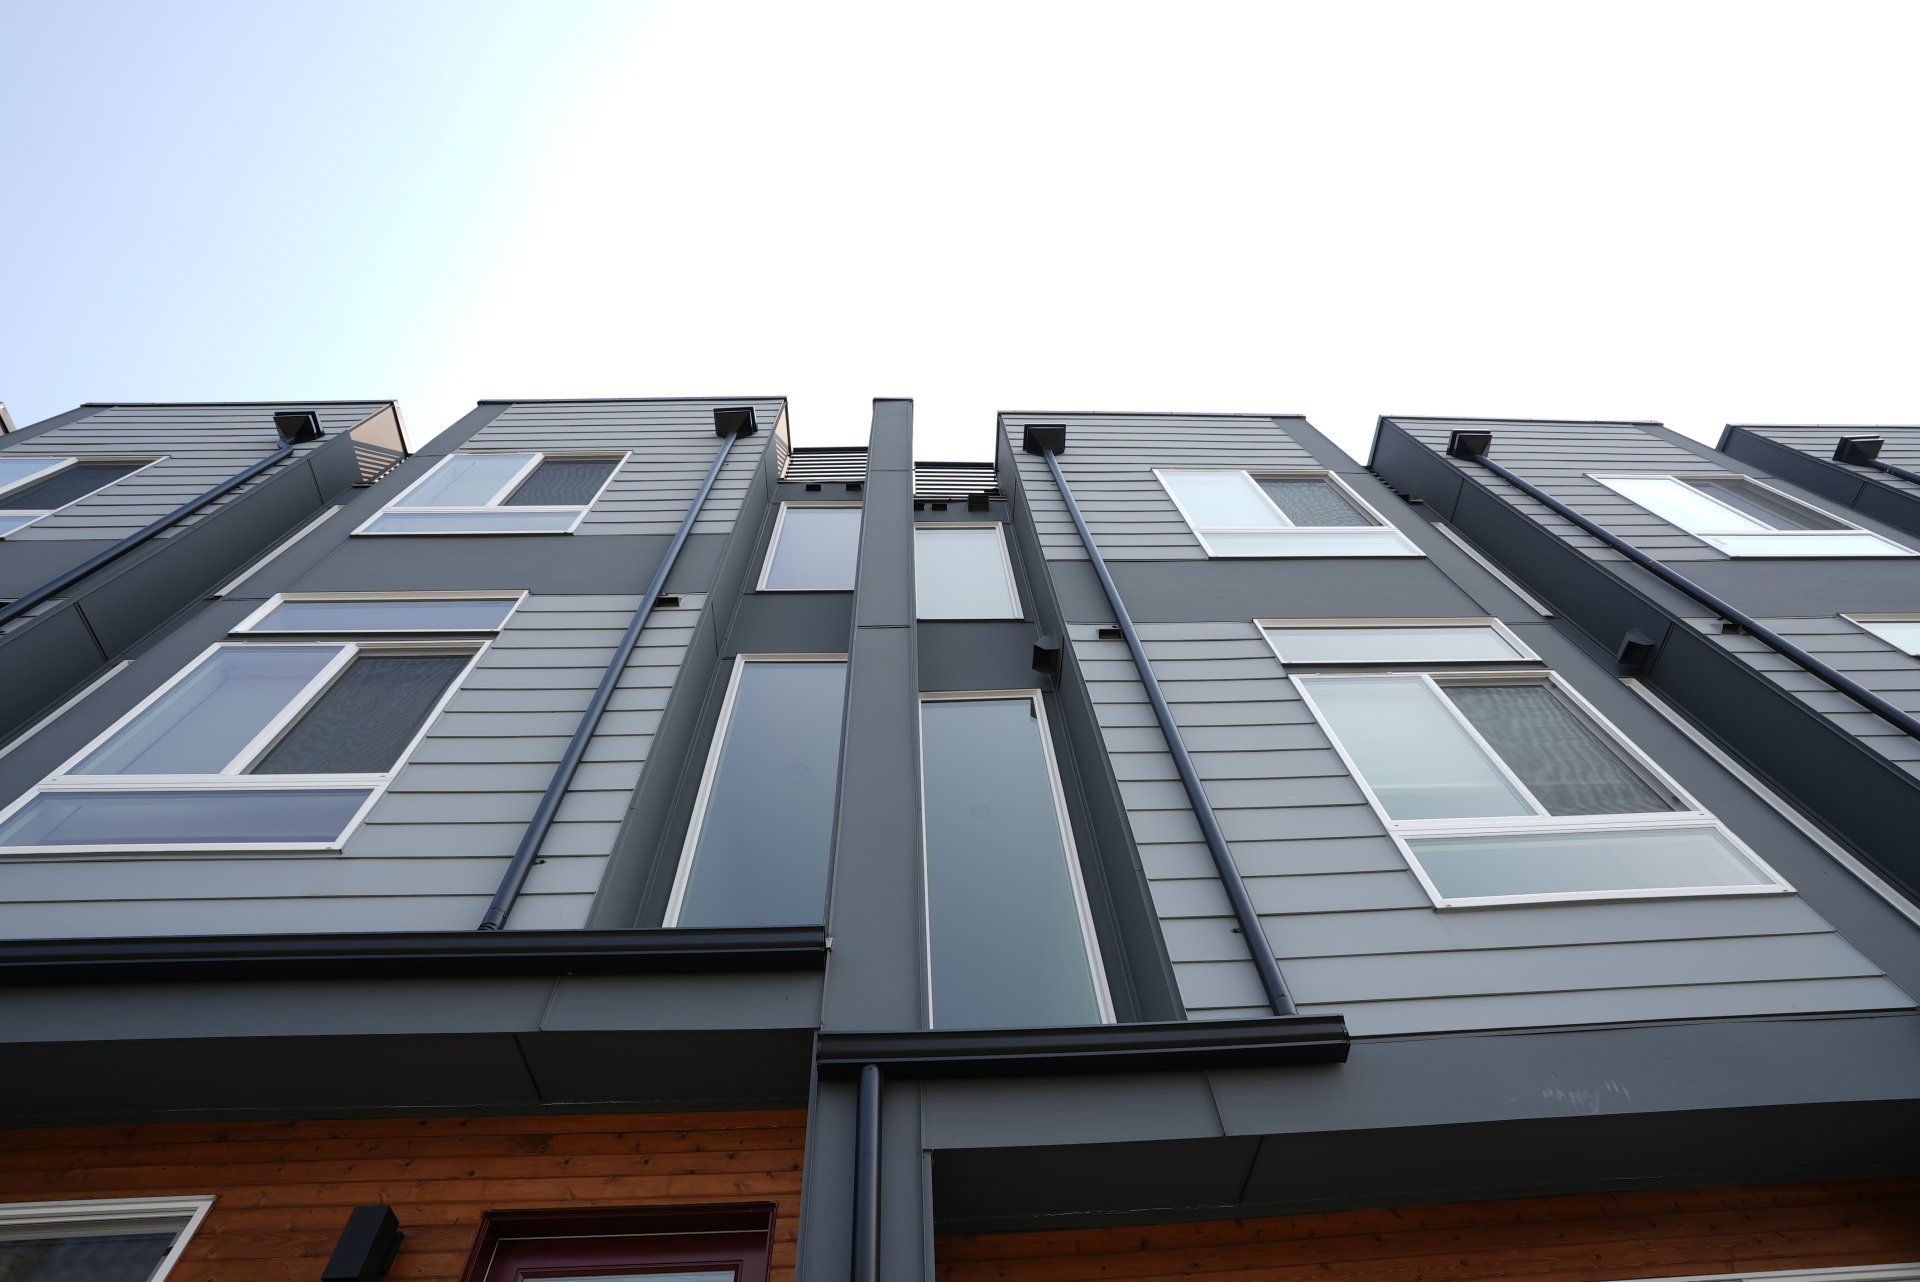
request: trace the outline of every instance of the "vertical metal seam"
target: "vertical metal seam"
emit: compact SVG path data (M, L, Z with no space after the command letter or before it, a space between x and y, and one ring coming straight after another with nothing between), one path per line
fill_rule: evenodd
M531 817L477 930L502 930L526 882L537 855L585 753L679 555L740 433L730 432L724 436L707 473L647 585L637 607Z
M866 1064L860 1069L855 1145L855 1188L852 1261L853 1282L877 1282L879 1275L880 1121L881 1070L876 1064Z
M1295 1013L1295 1007L1244 880L1237 867L1177 725L1130 616L1052 449L1038 449L1050 472L1115 617L1172 756L1229 902L1273 1013L1282 1017Z

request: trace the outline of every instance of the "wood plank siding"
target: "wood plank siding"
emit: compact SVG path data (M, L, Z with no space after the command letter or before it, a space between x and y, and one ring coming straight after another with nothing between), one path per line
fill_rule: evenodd
M1172 1279L1217 1279L1221 1282L1469 1282L1476 1280L1583 1282L1920 1262L1920 1180L1614 1193L1064 1231L945 1236L935 1243L940 1282L1160 1282Z
M405 1236L389 1279L452 1282L458 1278L483 1213L494 1210L755 1202L776 1204L772 1278L792 1278L805 1119L803 1110L515 1117L441 1117L67 1128L0 1132L0 1202L212 1195L216 1200L168 1282L291 1282L318 1277L353 1205L391 1203Z

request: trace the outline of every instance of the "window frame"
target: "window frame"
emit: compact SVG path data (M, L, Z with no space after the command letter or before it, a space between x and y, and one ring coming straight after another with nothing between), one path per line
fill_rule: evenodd
M369 591L283 592L274 594L229 630L229 636L294 637L365 636L369 637L412 636L471 636L496 635L510 625L529 594L527 590L473 591L449 590L420 591ZM283 604L305 602L376 602L390 600L413 601L508 601L512 603L499 625L491 628L412 628L384 631L361 629L265 629L258 626Z
M334 640L257 640L224 638L208 647L0 811L0 826L40 796L79 793L189 793L193 792L369 790L366 797L335 839L322 842L166 842L101 845L0 845L0 862L18 857L85 859L164 853L204 853L341 852L413 757L414 753L490 648L493 639L412 641L402 637L380 637L363 642L346 633ZM73 774L79 764L224 649L249 645L341 650L218 773L166 775ZM383 773L250 775L243 771L264 758L297 720L314 706L359 654L469 655L469 661L438 698L389 771Z
M1402 663L1384 663L1309 674L1291 683L1436 909L1469 909L1515 905L1717 897L1793 893L1793 887L1728 827L1687 792L1641 748L1619 730L1559 674L1546 667L1439 667ZM1521 836L1662 830L1698 828L1714 830L1769 880L1763 885L1673 887L1452 897L1445 896L1424 869L1411 841L1433 838ZM1534 815L1395 820L1366 778L1314 698L1310 683L1390 675L1420 677L1447 712L1520 797L1539 811ZM1507 762L1440 688L1447 684L1544 685L1591 732L1652 789L1676 802L1674 810L1626 814L1552 815Z
M458 450L441 457L436 463L350 532L352 536L389 537L416 537L485 535L541 537L573 534L633 458L633 450L539 450L495 448ZM402 502L456 458L479 456L531 456L531 460L496 490L487 503L401 508ZM521 486L545 461L611 461L614 465L594 495L583 505L519 505L509 510L502 502ZM424 530L381 530L372 527L395 509L408 512L471 516L479 518L471 527ZM564 529L539 530L488 528L484 514L508 510L536 513L574 512L576 518Z
M1798 559L1823 557L1873 559L1898 556L1911 557L1920 554L1878 532L1864 528L1844 516L1809 503L1757 477L1744 473L1693 471L1634 472L1608 471L1583 473L1584 478L1602 485L1613 495L1662 522L1710 546L1727 557L1755 559L1784 558ZM1640 502L1611 483L1615 480L1667 480L1686 487L1699 500L1724 511L1737 520L1749 522L1753 520L1692 483L1738 481L1764 489L1787 504L1810 511L1814 516L1838 523L1843 528L1800 530L1695 529L1681 524ZM1888 550L1879 553L1859 552L1830 553L1798 550L1745 551L1723 544L1723 539L1816 538L1850 538L1859 536L1871 537Z
M1346 559L1382 557L1422 557L1426 556L1401 529L1386 518L1331 469L1307 467L1236 468L1232 467L1168 465L1151 468L1156 480L1209 558L1232 559ZM1168 474L1213 473L1237 474L1248 479L1255 493L1279 522L1279 527L1201 526L1182 501L1175 486L1167 483ZM1292 521L1259 483L1262 479L1309 479L1326 481L1352 508L1373 519L1373 524L1353 526L1299 526ZM1342 534L1372 533L1382 535L1382 542L1397 545L1393 550L1337 553L1317 552L1248 552L1216 549L1207 533L1251 533L1283 536L1293 531Z
M662 928L677 928L693 869L694 858L705 823L722 753L747 665L758 662L815 662L849 664L851 656L846 652L778 653L735 654L721 707L710 739L686 832L680 845L675 873L662 921ZM837 811L845 775L836 768L835 805ZM841 748L844 755L846 728L844 721L841 730ZM830 871L833 852L829 849L828 856Z
M767 581L772 569L789 510L797 508L822 509L850 509L862 512L862 526L864 530L864 503L856 501L793 500L779 502L774 523L761 564L754 591L787 593L828 592L848 593L855 590L855 585L839 588L769 586ZM856 545L855 564L855 584L857 584L858 550Z
M921 531L989 529L995 532L1000 564L1012 612L1007 614L923 616L919 612L919 585L917 575L915 582L915 608L916 622L948 622L1024 620L1027 616L1011 557L1004 522L989 521L972 521L916 522L914 526L916 545Z
M10 516L31 515L31 519L0 532L1 541L50 517L63 512L167 460L168 456L151 457L120 455L96 456L47 456L45 461L53 465L0 489L0 525ZM140 464L134 470L57 507L46 509L9 507L7 501L8 495L46 480L83 463L88 464ZM39 459L34 455L18 455L19 458Z
M1840 618L1894 651L1911 657L1920 658L1920 650L1906 648L1903 644L1892 640L1875 629L1878 624L1906 624L1920 627L1920 613L1909 612L1869 613L1840 614Z
M185 1223L176 1230L175 1240L150 1277L149 1282L162 1282L169 1277L216 1199L213 1195L192 1195L188 1196L54 1201L22 1203L0 1203L0 1233L8 1229L117 1220L138 1221L169 1217L184 1217Z
M1117 1020L1104 957L1094 918L1059 767L1043 691L1037 688L919 692L916 709L916 751L920 762L925 762L925 707L926 703L1030 699L1045 761L1068 874L1073 891L1085 957L1089 965L1102 1025L1116 1024ZM933 1002L934 968L932 952L931 902L927 892L931 879L926 822L926 780L924 769L919 771L920 888L921 930L924 1012L929 1029L941 1028Z
M1283 667L1312 674L1322 669L1366 668L1374 671L1394 665L1416 664L1423 669L1451 671L1462 665L1544 663L1536 653L1502 621L1492 616L1478 617L1414 618L1321 618L1255 619L1254 625ZM1271 633L1299 629L1324 629L1328 628L1429 629L1489 628L1517 653L1512 659L1428 660L1407 659L1287 660Z

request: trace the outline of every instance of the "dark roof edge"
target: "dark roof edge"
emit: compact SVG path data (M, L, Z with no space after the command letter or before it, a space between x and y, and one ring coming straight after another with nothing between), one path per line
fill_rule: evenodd
M823 928L544 930L540 931L277 935L20 941L0 943L0 985L70 982L222 981L255 979L462 976L563 972L588 974L752 971L819 969L824 963L826 944Z
M1239 419L1265 422L1277 419L1298 419L1306 422L1308 415L1296 412L1230 412L1170 411L1086 410L1052 411L1004 411L997 411L997 421L1003 422L1008 418L1076 418L1099 417Z
M397 398L375 398L317 399L292 397L270 400L246 401L196 401L148 402L126 401L84 402L78 408L148 408L293 407L316 405L357 405L398 406Z
M1406 415L1382 413L1378 417L1379 422L1453 422L1521 425L1530 424L1568 426L1604 426L1667 427L1662 421L1624 418L1593 419L1583 420L1526 417L1510 415L1482 416Z
M476 406L503 404L621 404L644 403L691 403L757 401L777 401L784 404L789 399L783 394L755 394L751 395L652 396L607 397L486 398L475 401Z
M1270 1018L1105 1025L1065 1028L906 1031L902 1032L823 1032L818 1039L817 1062L823 1076L846 1076L874 1064L887 1074L915 1078L994 1077L1261 1067L1345 1062L1351 1044L1344 1019L1338 1015L1296 1015Z

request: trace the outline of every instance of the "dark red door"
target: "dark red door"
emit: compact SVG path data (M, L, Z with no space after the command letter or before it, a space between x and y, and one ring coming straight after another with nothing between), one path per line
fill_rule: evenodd
M714 1208L609 1209L573 1212L491 1212L486 1218L465 1274L467 1282L766 1282L772 1212L769 1206Z

